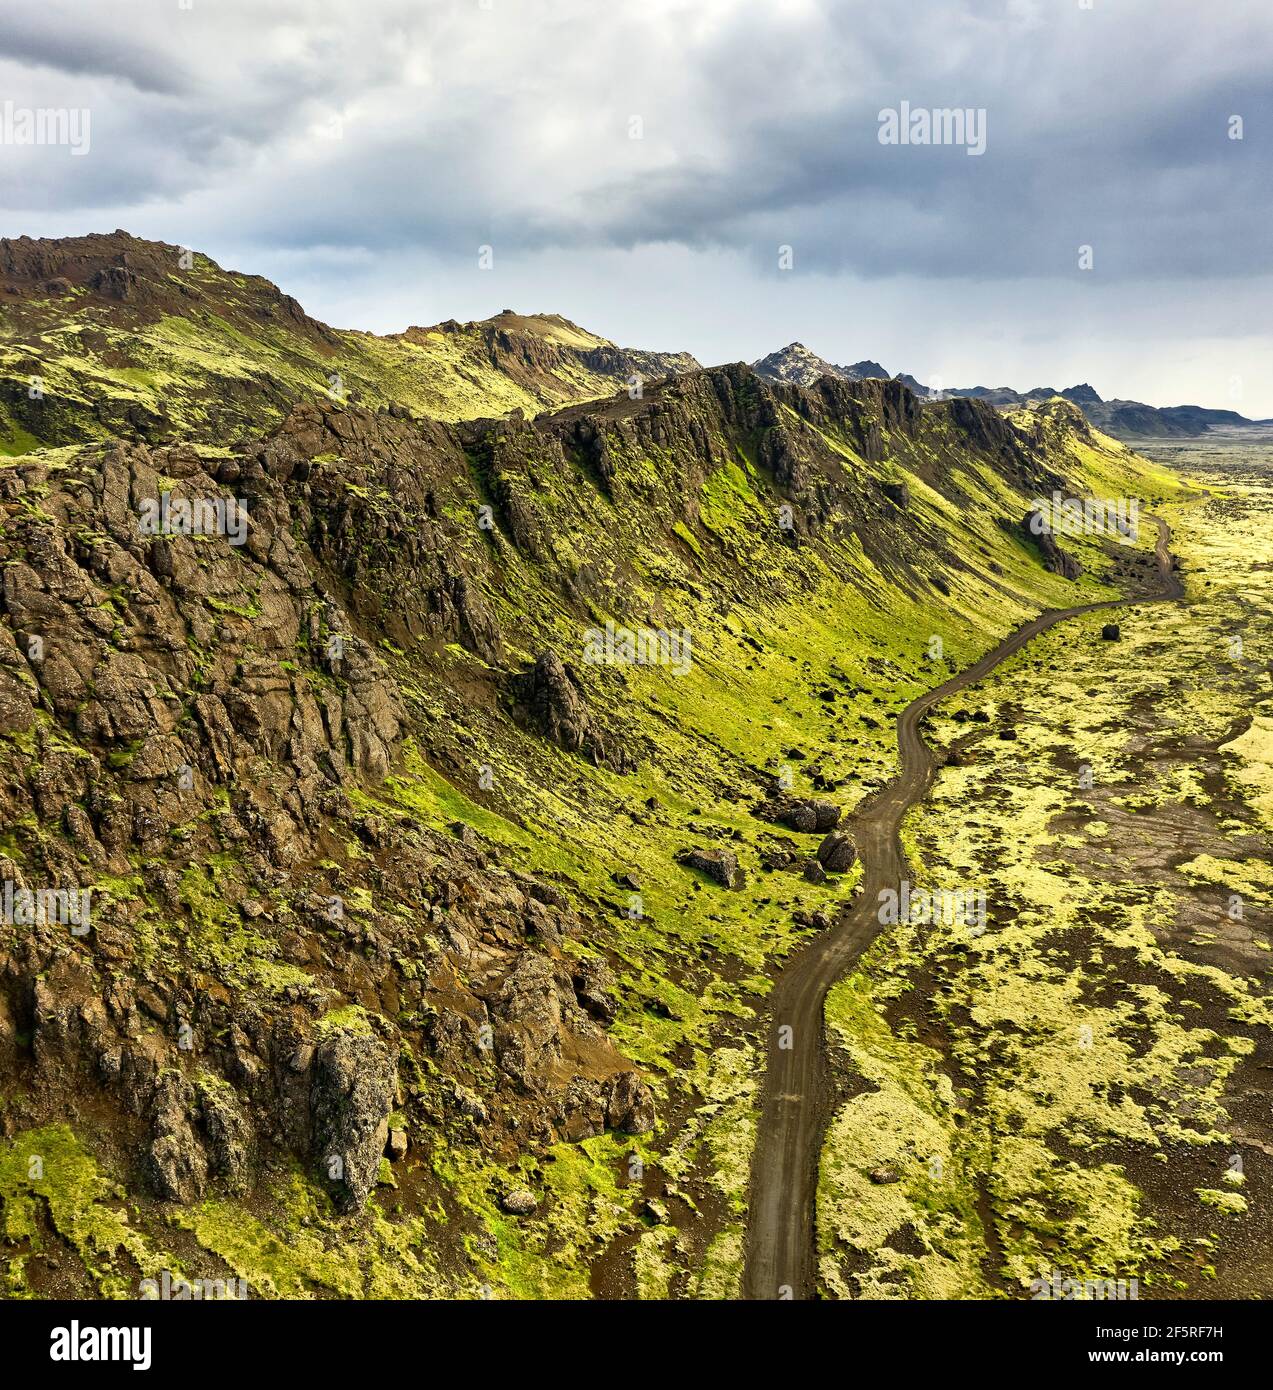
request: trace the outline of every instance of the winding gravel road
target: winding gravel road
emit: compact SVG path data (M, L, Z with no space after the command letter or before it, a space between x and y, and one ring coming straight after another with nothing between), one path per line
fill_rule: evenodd
M845 822L856 841L864 867L863 890L833 928L805 944L782 970L770 995L770 1047L752 1166L743 1292L748 1299L811 1298L816 1296L815 1198L820 1150L830 1111L823 1015L825 996L881 930L876 914L881 890L899 887L907 872L898 832L905 812L927 794L937 765L919 730L922 719L940 701L983 680L997 665L1040 633L1069 618L1100 609L1183 598L1183 587L1172 565L1169 526L1150 515L1158 530L1156 557L1163 588L1140 598L1116 599L1041 613L968 669L910 703L898 717L899 774ZM778 1030L785 1025L793 1030L790 1050L777 1048Z

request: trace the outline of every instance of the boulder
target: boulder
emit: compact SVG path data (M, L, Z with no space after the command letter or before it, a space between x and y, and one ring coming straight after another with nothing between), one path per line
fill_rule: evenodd
M882 481L881 489L886 497L898 507L904 509L909 507L911 498L908 485L903 482L897 481Z
M784 809L779 818L780 822L795 831L802 833L814 833L817 828L817 814L809 803L798 802Z
M541 1092L555 1073L562 1057L562 999L552 962L544 955L528 952L520 956L514 968L504 981L491 1005L494 1027L494 1047L499 1068L526 1094Z
M501 1198L500 1206L506 1213L517 1216L526 1216L534 1213L538 1206L538 1200L528 1188L514 1188Z
M760 818L781 824L800 833L824 833L835 827L840 820L841 810L835 803L821 799L808 799L785 796L771 796L769 800L761 804L755 812Z
M597 957L590 957L578 962L575 968L572 981L577 999L582 1007L591 1015L604 1023L612 1022L617 1013L617 1003L615 995L616 981L612 971L604 959Z
M1030 511L1022 521L1021 526L1028 540L1032 541L1042 553L1044 568L1068 580L1077 580L1083 572L1081 563L1071 554L1061 549L1052 535L1049 523L1045 515L1036 508Z
M621 747L614 745L598 732L585 698L582 686L573 669L549 648L539 656L529 671L514 678L513 687L516 697L526 710L533 725L539 732L566 751L579 754L597 765L608 765L621 772L629 770L631 763Z
M847 871L856 862L857 854L856 847L852 839L846 832L833 831L827 835L818 848L817 859L823 869L828 873L841 873Z
M152 1187L162 1199L189 1206L203 1196L208 1176L207 1157L190 1121L196 1106L193 1088L180 1072L171 1071L162 1075L152 1098L152 1139L146 1162L147 1173Z
M396 1067L385 1045L374 1034L341 1029L322 1037L315 1049L310 1095L313 1160L332 1184L336 1202L344 1211L360 1210L375 1184L388 1137L388 1121L396 1086Z
M592 721L580 684L570 669L553 650L549 649L540 655L524 679L523 696L532 718L542 732L552 741L568 751L582 752L592 733Z
M737 857L732 851L721 849L700 849L696 848L684 852L678 858L678 862L689 868L699 871L715 882L728 888L741 888L746 879L738 863Z
M656 1119L653 1094L647 1082L635 1071L623 1071L610 1078L605 1093L607 1128L630 1134L644 1134L654 1129Z

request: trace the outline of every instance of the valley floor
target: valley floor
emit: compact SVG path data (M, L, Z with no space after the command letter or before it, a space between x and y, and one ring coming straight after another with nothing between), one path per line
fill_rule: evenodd
M1047 1297L1055 1279L1137 1281L1139 1297L1269 1297L1273 1267L1267 1239L1273 1147L1273 1049L1269 995L1273 806L1273 448L1220 440L1145 450L1200 482L1207 498L1163 507L1186 582L1186 600L1077 617L1040 636L978 686L942 705L925 732L947 759L929 799L911 812L904 834L918 889L985 890L985 928L955 923L887 928L827 1002L840 1096L822 1154L817 1219L820 1288L824 1297ZM1101 641L1101 625L1114 617L1122 640Z

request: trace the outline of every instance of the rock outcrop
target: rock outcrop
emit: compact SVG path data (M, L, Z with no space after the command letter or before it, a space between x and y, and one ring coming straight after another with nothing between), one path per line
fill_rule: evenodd
M679 855L677 860L686 867L701 873L714 882L726 888L734 889L743 887L745 879L736 855L732 851L716 848L692 848Z
M1021 526L1024 536L1040 550L1045 568L1069 580L1076 580L1082 575L1082 565L1074 556L1060 547L1052 534L1045 516L1036 509L1032 509L1022 521Z
M341 1030L324 1035L315 1047L310 1092L313 1156L321 1173L331 1183L339 1205L346 1210L358 1209L365 1202L375 1183L388 1136L388 1122L397 1083L395 1064L381 1040L370 1034Z
M560 659L556 652L550 649L540 655L530 670L514 682L515 695L525 708L534 727L554 743L569 752L577 753L598 765L609 765L620 771L630 770L633 762L617 740L603 738L589 709L580 680L572 668Z

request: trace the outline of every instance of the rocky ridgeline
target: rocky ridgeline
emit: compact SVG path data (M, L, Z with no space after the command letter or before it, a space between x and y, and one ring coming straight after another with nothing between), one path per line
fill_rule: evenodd
M185 315L196 309L228 313L246 325L277 322L330 348L339 342L333 330L308 316L297 301L260 276L237 276L232 279L238 294L223 297L204 277L197 283L179 275L183 247L136 238L121 229L113 233L54 239L0 238L0 302L81 297L128 309L133 315L153 319L168 315Z
M412 343L427 344L430 334L439 333L449 337L477 336L486 361L500 374L531 393L549 400L561 398L563 381L581 368L617 382L654 380L699 369L699 364L689 353L660 353L622 348L586 333L558 315L525 317L506 310L490 319L466 324L451 320L430 328L411 328L402 336Z

